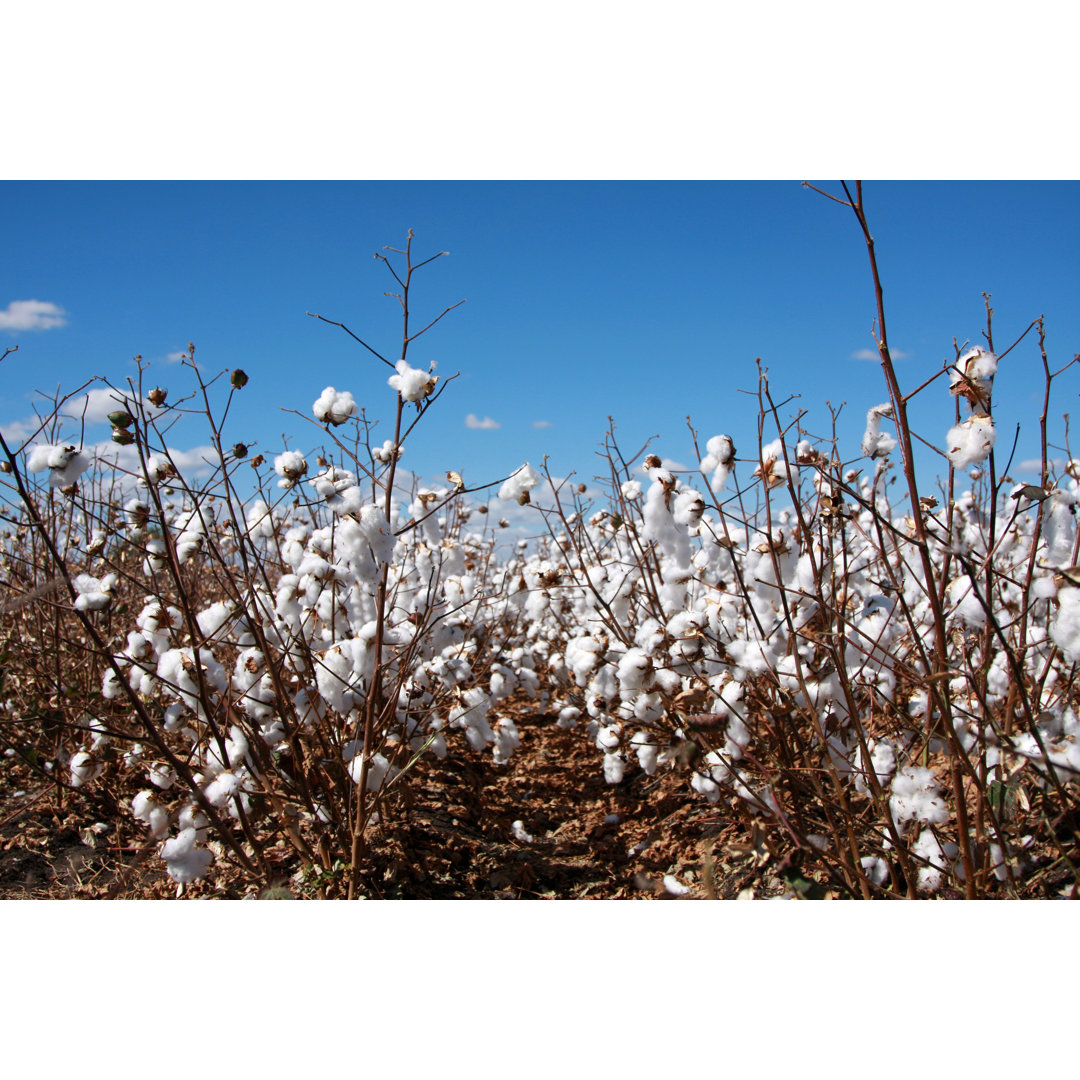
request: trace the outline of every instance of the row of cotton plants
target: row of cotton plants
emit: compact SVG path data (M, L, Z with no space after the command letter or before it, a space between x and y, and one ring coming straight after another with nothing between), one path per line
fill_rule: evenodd
M1076 571L1079 461L1073 459L1047 487L1003 484L996 506L985 474L993 445L988 393L997 358L976 348L952 366L952 386L974 387L975 423L960 422L947 433L948 455L970 486L941 507L933 497L919 498L931 575L919 557L911 511L895 511L887 498L897 440L881 429L891 407L870 408L859 468L798 438L763 443L745 465L727 435L708 439L699 482L676 476L651 454L635 473L613 466L609 507L590 514L563 506L551 518L552 540L523 565L533 634L548 641L558 724L584 724L609 782L618 783L632 770L686 769L688 788L709 801L775 824L779 838L830 863L837 882L855 896L880 888L934 894L947 882L967 891L1021 878L1033 836L1014 824L1015 798L1027 799L1025 781L1073 806L1080 759L1074 666L1080 658L1080 583ZM752 474L738 487L739 467Z

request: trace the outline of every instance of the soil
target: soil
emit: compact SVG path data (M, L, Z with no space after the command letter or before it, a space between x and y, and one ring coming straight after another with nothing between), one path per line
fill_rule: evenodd
M551 717L524 714L516 719L522 744L507 765L495 765L489 755L464 755L440 761L429 755L415 766L404 796L372 831L362 884L366 897L394 899L562 899L677 898L664 883L666 875L688 889L687 897L765 896L785 891L766 854L740 842L747 834L725 805L712 806L690 792L686 770L661 772L650 778L632 767L619 785L605 783L600 756L580 728L560 730ZM0 898L173 898L179 892L129 814L98 793L65 792L58 807L56 789L6 760L0 785ZM334 876L300 875L300 865L281 845L278 882L275 888L252 889L220 859L206 879L185 887L182 895L234 898L257 895L286 898L340 895Z

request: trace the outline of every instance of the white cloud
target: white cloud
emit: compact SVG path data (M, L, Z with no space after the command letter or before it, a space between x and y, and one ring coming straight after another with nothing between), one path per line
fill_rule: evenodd
M177 363L184 359L187 355L186 351L182 350L168 353L163 359L163 363Z
M64 309L53 303L32 299L12 301L5 310L0 310L0 330L16 331L37 330L45 330L64 326L67 320Z
M1021 461L1015 468L1015 471L1022 473L1033 473L1037 474L1041 473L1042 465L1042 460L1033 458ZM1063 469L1066 463L1064 458L1049 458L1047 463L1050 470L1059 471Z
M538 429L543 429L548 428L552 426L552 422L547 420L532 421L532 427Z
M864 361L877 361L881 358L878 350L867 348L863 348L857 350L850 355L852 359ZM893 360L897 361L906 360L911 354L898 349L889 349L890 355Z
M0 432L13 451L29 437L41 429L42 421L36 417L14 421L0 424Z
M479 430L493 430L501 428L501 424L489 417L479 418L473 413L469 413L465 419L465 426L470 429Z
M61 411L62 416L77 420L85 419L86 423L105 423L109 413L119 410L122 406L125 394L119 390L110 388L96 388L65 403ZM151 418L159 411L147 401L143 400L143 407Z

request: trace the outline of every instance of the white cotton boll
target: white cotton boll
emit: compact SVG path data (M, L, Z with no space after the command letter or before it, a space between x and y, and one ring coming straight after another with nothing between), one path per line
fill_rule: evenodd
M222 771L204 790L204 796L211 805L219 808L224 806L241 789L241 780L237 775L229 771Z
M432 374L434 366L427 372L411 367L405 359L400 359L395 366L396 374L388 378L388 384L399 393L404 401L411 402L418 402L429 395L434 389L439 377Z
M703 497L696 491L689 489L679 493L675 498L672 513L673 520L677 524L689 527L699 523L704 512L705 506Z
M512 719L505 717L499 719L496 724L494 730L495 739L492 752L495 764L506 764L520 744L520 739L518 731Z
M799 471L797 467L789 466L785 459L785 449L781 439L777 439L761 448L760 455L760 460L752 475L756 477L760 477L768 488L774 488L785 484L790 476L791 483L797 485L799 477Z
M651 733L639 730L630 740L631 747L635 750L641 768L647 775L651 776L657 771L659 749Z
M375 461L381 464L387 465L393 460L402 458L403 448L399 446L395 449L393 440L388 439L379 447L373 448L372 455Z
M230 620L235 609L235 603L231 601L218 601L197 614L196 621L203 639L208 640L217 636Z
M132 812L136 818L145 822L150 828L151 838L160 839L168 833L169 819L168 811L158 802L153 792L145 790L138 793L132 800Z
M72 582L78 594L74 605L75 609L84 612L106 610L112 602L113 596L113 590L118 578L114 572L100 579L88 574L80 574L75 577Z
M878 887L884 886L890 877L888 865L883 858L872 856L865 856L860 859L864 873L871 884Z
M27 469L32 472L39 472L50 469L50 485L54 487L66 487L74 483L90 466L90 459L71 445L47 445L33 447L27 461Z
M948 820L948 810L943 798L940 785L930 768L905 766L894 777L891 784L890 811L897 825L912 819L934 824L942 824Z
M634 647L628 650L620 660L617 669L617 673L621 692L630 693L641 689L649 683L653 668L653 661L642 649Z
M983 629L986 625L987 618L985 609L973 589L970 579L966 577L954 580L949 587L950 600L955 604L951 617L959 621L969 628L974 629Z
M684 896L689 895L692 891L690 887L682 883L673 875L668 874L663 877L663 885L667 893L674 896Z
M563 729L568 729L576 726L581 714L581 709L572 706L568 706L561 709L556 720L556 726Z
M377 565L381 566L389 561L393 555L396 540L383 512L372 503L362 507L359 514L359 524L361 533L370 547Z
M523 506L530 501L529 492L536 488L541 482L541 475L527 462L505 481L498 492L498 499L505 501L516 501Z
M950 429L946 437L948 456L953 468L962 469L986 461L996 441L996 430L990 417L983 415L974 415Z
M164 541L153 539L148 541L145 548L146 556L142 566L142 570L145 576L150 577L156 572L163 571L167 564L165 554L167 549Z
M512 837L520 842L525 843L533 843L535 838L526 831L522 820L515 820L511 826Z
M711 487L717 491L722 491L725 485L734 462L735 448L731 437L727 435L718 435L710 438L706 444L707 455L700 460L700 471L705 474L712 472Z
M977 346L962 355L950 372L950 393L956 396L964 396L970 406L984 409L988 406L994 378L998 368L998 358L992 353Z
M275 458L274 465L275 471L283 479L279 480L278 486L287 489L291 488L307 473L308 463L302 454L296 451L286 451Z
M166 862L169 876L179 884L186 884L194 881L203 876L213 860L213 855L209 850L196 848L196 829L188 828L182 830L177 837L164 843L161 848L161 856Z
M608 752L604 754L603 767L605 781L609 784L618 784L623 780L628 763L625 755L620 752Z
M620 491L624 499L631 502L635 501L641 498L642 492L641 482L634 480L621 483Z
M1080 588L1069 586L1058 590L1058 610L1049 628L1049 636L1061 651L1067 663L1071 664L1080 661Z
M175 784L176 774L168 763L155 762L147 767L147 777L154 786L162 790L168 790Z
M313 405L313 412L316 419L321 422L334 426L339 426L345 423L358 409L351 393L346 391L339 392L332 386L327 386Z
M946 862L946 854L941 845L930 829L924 829L910 849L911 855L917 859L926 860L929 865L919 865L916 886L920 892L936 892L941 888Z
M71 757L69 764L72 787L80 787L95 780L103 772L104 764L93 753L86 750L81 750Z
M887 402L878 405L869 410L867 414L867 424L861 446L863 457L874 458L886 457L897 445L896 439L891 435L880 430L882 419L892 417L892 404Z

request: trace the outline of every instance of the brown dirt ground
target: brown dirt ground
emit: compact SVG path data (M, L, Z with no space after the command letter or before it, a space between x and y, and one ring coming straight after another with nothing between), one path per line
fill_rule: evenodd
M746 834L723 805L712 807L689 791L687 771L659 773L651 778L632 767L618 786L605 783L599 754L580 728L560 730L550 717L524 713L517 720L522 745L507 765L496 766L489 755L462 754L440 761L430 756L418 763L401 797L372 831L362 884L367 897L394 899L499 899L672 898L661 883L667 873L691 888L691 896L733 897L752 883L757 896L781 893L784 887L757 855L729 847ZM0 765L0 898L172 898L178 890L130 814L102 792L65 793L59 807L55 789L10 757ZM282 846L276 853L280 875L275 897L337 896L340 884L332 879L299 878L300 863ZM259 894L220 859L207 879L186 887L183 895L235 898ZM515 840L511 823L519 819L533 842Z

